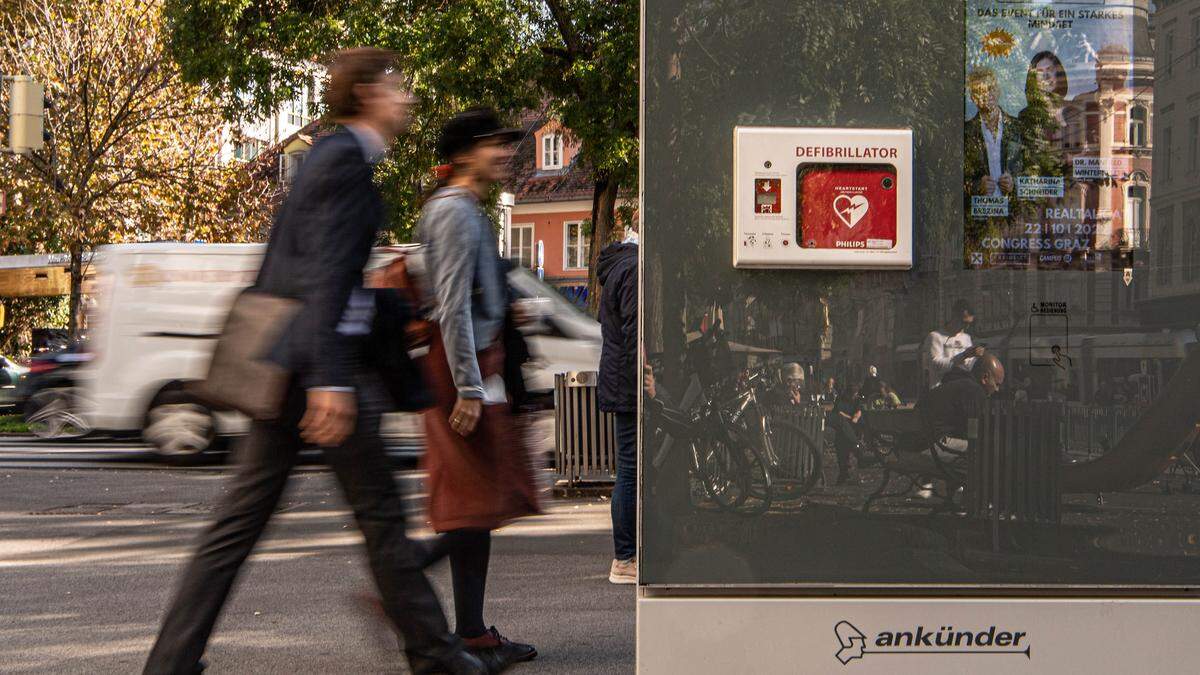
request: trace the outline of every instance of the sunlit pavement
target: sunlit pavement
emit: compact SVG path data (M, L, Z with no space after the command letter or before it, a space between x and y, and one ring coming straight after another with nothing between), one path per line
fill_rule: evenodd
M227 483L224 472L163 470L72 470L0 468L0 673L130 673L140 670L179 568ZM207 655L212 673L405 673L390 633L354 599L370 589L359 536L329 474L309 470L295 474L272 527L244 572L239 589L227 607ZM548 514L508 526L495 539L486 618L508 636L536 643L542 656L514 672L579 673L632 673L634 640L634 590L607 584L607 567L611 557L608 502L548 502ZM419 473L400 473L417 527L421 500ZM434 570L433 580L445 602L450 599L448 574L444 564Z

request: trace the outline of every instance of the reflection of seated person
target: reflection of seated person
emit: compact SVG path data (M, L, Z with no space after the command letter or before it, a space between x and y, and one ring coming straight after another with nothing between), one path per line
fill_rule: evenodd
M975 195L1000 196L1011 193L1014 185L1013 172L1020 172L1020 166L1009 166L1019 164L1021 149L1020 135L1015 119L1001 108L999 101L1000 92L996 75L991 69L980 67L971 71L967 78L969 93L979 112L965 124L964 171L967 193Z
M676 517L690 511L689 454L684 444L675 442L662 426L664 410L677 408L680 404L672 398L665 388L656 378L651 366L647 363L643 368L643 395L642 402L644 415L642 456L643 486L647 498L654 508L644 508L643 514L648 531L666 532ZM646 538L647 546L655 538Z
M922 428L921 448L931 448L942 465L959 463L964 457L967 448L968 420L981 418L985 410L987 398L998 391L1004 381L1005 371L1001 362L994 354L986 353L977 358L970 372L954 371L947 374L940 386L930 390L917 402L915 409Z
M862 461L861 457L858 425L863 413L858 387L850 384L838 396L832 409L827 416L827 422L834 432L834 442L838 465L836 485L847 485L850 478L849 459L852 454L861 465Z
M899 408L902 404L898 395L888 382L881 380L878 387L879 393L867 403L870 410L893 410Z
M974 346L969 331L975 319L975 313L971 306L962 298L954 303L944 328L930 332L922 342L920 355L925 388L937 387L947 373L953 370L969 370L974 362L974 358L983 353L983 348Z
M810 401L807 392L805 372L800 364L792 362L784 365L782 374L786 390L786 396L788 401L793 405L802 405Z

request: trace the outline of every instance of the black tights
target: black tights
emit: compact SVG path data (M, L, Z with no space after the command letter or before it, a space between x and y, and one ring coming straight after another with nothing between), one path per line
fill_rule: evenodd
M450 558L455 610L456 626L455 632L462 638L472 638L482 636L487 630L483 617L483 608L490 555L491 530L461 529L447 532L436 538L428 550L423 566L429 567L444 557Z

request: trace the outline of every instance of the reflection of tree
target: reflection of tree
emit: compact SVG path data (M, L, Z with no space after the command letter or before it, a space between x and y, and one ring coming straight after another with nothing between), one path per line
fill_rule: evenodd
M646 5L647 112L645 123L647 193L645 247L647 270L661 269L662 283L647 284L647 292L661 291L661 316L646 317L647 345L662 345L669 363L682 354L684 336L710 303L754 296L753 322L729 321L732 340L777 338L783 351L819 354L849 344L858 330L876 336L887 320L886 304L901 301L917 276L912 273L769 272L731 268L731 202L732 132L735 125L913 127L916 152L914 215L918 268L932 273L946 253L959 250L962 83L961 6L917 0L866 0L833 12L825 2L749 2L745 0L666 1ZM896 311L925 326L932 321L933 309L914 302L912 312ZM825 304L832 327L822 325Z

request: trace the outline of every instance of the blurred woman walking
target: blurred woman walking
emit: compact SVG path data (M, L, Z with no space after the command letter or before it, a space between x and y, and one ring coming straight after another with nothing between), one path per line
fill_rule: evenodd
M504 380L506 331L513 331L506 282L485 202L493 185L506 177L517 130L503 128L491 109L477 109L458 114L443 127L437 149L445 164L439 186L423 207L417 235L425 247L425 289L436 325L424 367L435 405L424 413L430 522L440 537L433 543L426 561L429 565L442 557L450 558L457 632L470 650L497 672L513 664L537 657L535 647L510 641L484 622L483 613L492 531L513 519L539 512L533 474L523 437L518 431Z

